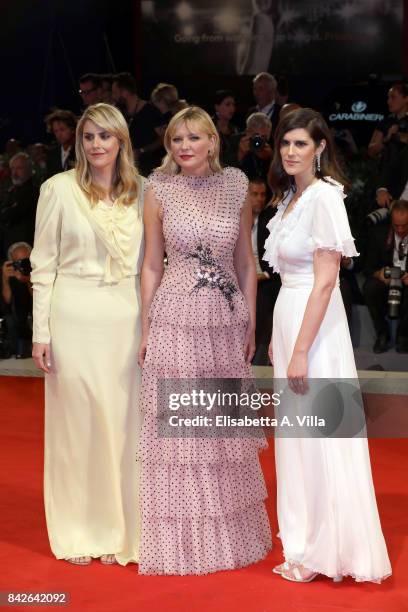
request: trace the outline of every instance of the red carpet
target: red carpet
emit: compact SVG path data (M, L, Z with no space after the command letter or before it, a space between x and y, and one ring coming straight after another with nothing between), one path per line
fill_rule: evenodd
M271 573L271 567L281 561L279 540L274 537L274 550L265 561L245 569L202 577L139 577L135 565L106 567L95 561L88 567L78 567L54 559L49 550L42 502L43 420L43 384L41 379L21 378L0 378L1 477L2 515L0 565L0 591L70 592L71 601L65 609L76 611L149 611L248 612L339 612L343 610L350 612L401 612L408 609L408 460L406 440L374 440L370 443L374 475L380 512L393 568L394 575L382 584L356 584L350 578L337 585L321 577L309 584L292 584ZM273 531L276 535L275 488L273 448L263 454L262 460L270 494L269 505ZM32 606L24 605L15 609L34 610Z

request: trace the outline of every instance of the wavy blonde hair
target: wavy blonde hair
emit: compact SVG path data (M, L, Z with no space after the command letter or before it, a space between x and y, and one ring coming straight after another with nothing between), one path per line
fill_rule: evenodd
M78 122L76 133L76 163L75 167L77 180L81 188L89 198L93 207L98 201L106 196L105 191L93 183L90 165L86 157L83 145L83 134L85 122L89 120L119 140L120 147L116 160L115 173L112 188L112 196L117 199L117 203L126 206L134 204L138 197L138 179L139 175L134 163L133 151L127 124L121 112L114 106L104 103L98 103L87 108Z
M167 154L158 170L166 174L174 175L180 173L180 167L175 161L171 152L171 141L175 133L182 125L186 125L189 129L195 127L209 136L214 138L215 145L213 152L209 155L208 160L210 169L214 172L222 172L222 169L219 158L220 150L220 138L216 128L209 114L201 108L196 106L190 106L180 111L170 120L164 136L164 144Z

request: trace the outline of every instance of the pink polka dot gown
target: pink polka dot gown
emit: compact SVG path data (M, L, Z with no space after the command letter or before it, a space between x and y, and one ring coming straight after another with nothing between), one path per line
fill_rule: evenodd
M155 172L148 181L163 209L163 227L168 265L149 312L150 326L148 344L142 379L142 408L144 416L140 445L142 526L139 574L202 574L245 566L264 558L271 547L270 527L265 507L266 489L257 453L267 445L264 438L245 437L225 438L164 438L157 435L157 387L159 379L174 378L250 378L250 370L245 362L243 350L248 314L245 300L239 289L233 262L233 255L239 232L240 210L245 200L248 180L238 169L229 168L207 177L170 176ZM197 258L189 256L198 252L196 247L210 248L215 265L204 269ZM207 273L215 277L212 285L204 280Z

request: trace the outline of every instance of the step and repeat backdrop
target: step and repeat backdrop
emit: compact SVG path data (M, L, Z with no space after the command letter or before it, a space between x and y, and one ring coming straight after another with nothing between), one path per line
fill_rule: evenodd
M384 74L396 74L402 71L403 15L403 1L396 0L319 0L168 0L142 0L142 61L144 73L161 75L186 76L197 72L208 75L252 75L261 71L323 76L354 79L366 76L373 71Z

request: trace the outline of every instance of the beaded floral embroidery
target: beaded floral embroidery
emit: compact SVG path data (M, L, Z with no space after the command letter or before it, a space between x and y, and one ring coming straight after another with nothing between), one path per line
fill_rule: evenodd
M234 282L226 278L226 274L216 261L209 246L203 247L200 243L196 248L194 252L187 252L186 259L198 259L199 266L196 270L196 277L197 281L192 291L197 291L204 287L212 289L218 288L222 293L228 303L230 310L234 311L233 294L237 292L237 288Z

